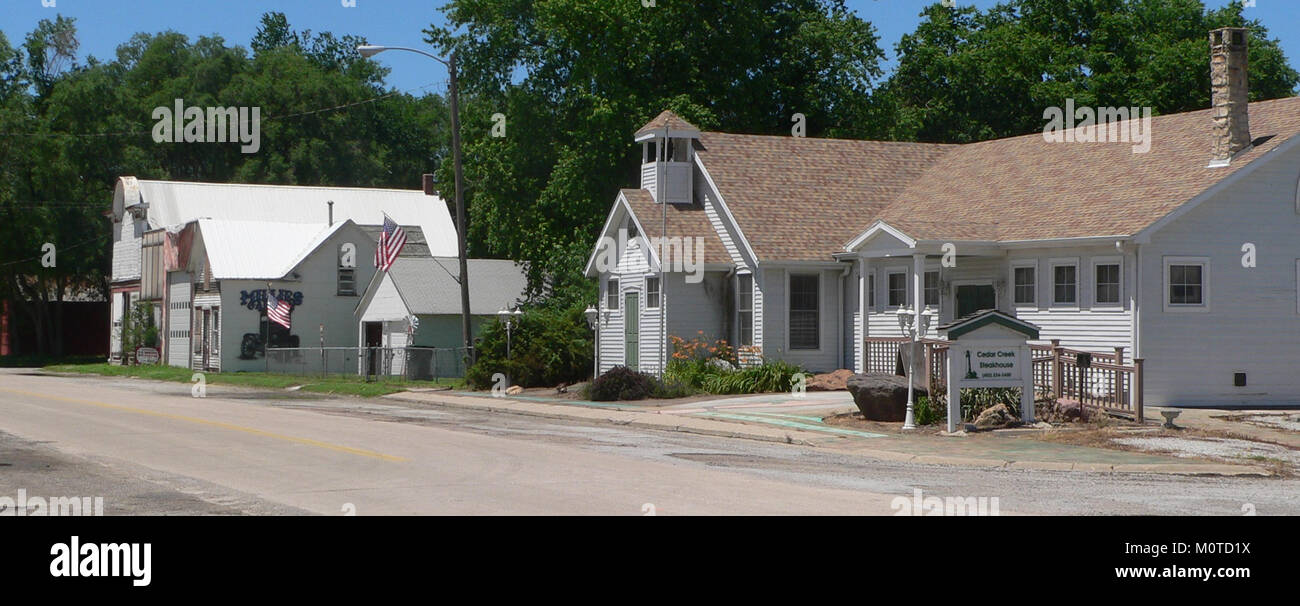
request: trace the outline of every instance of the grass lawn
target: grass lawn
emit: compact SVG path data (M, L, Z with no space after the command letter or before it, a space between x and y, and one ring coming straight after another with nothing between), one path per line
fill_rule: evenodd
M350 375L333 375L326 377L285 375L250 372L230 373L204 372L207 384L231 385L275 389L282 389L294 386L302 386L300 391L368 397L379 396L403 391L412 388L429 388L439 386L464 387L463 379L440 379L436 381L411 381L395 379L367 383L363 377ZM59 364L44 366L45 371L57 372L80 373L191 383L195 370L161 365L135 366L122 366L103 363L87 364Z

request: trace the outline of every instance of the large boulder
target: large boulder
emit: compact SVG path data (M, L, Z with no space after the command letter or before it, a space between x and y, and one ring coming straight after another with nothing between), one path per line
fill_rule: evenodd
M846 387L853 397L856 404L865 419L875 421L900 422L905 420L908 389L908 380L902 376L884 373L853 374L847 381ZM924 388L917 387L915 397L919 398L928 394Z
M982 411L977 417L975 421L975 426L979 428L986 428L1003 427L1020 421L1005 404L997 404Z
M853 371L845 369L840 369L830 373L818 374L807 380L806 385L806 391L841 391L846 389L847 381L854 375Z

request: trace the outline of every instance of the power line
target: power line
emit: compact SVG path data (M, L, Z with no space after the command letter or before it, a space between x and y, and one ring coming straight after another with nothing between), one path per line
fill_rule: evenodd
M12 261L0 263L0 267L6 267L39 260L44 256L43 254L34 257ZM95 241L99 239L97 236L59 249L56 244L56 253L60 250L70 250L75 249L84 245Z
M446 86L447 81L437 81L418 87L402 91L396 91L368 99L339 105L278 116L270 116L260 119L264 122L312 115L375 103L390 98L418 91L422 91L439 84ZM152 129L98 133L10 133L0 132L0 137L25 137L42 138L65 137L124 137L146 135L152 134ZM244 119L230 125L242 127L245 123Z

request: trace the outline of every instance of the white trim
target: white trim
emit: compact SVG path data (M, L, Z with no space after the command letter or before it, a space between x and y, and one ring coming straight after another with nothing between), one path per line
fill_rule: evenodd
M1294 136L1258 158L1254 159L1188 201L1176 207L1163 217L1153 222L1132 237L1139 243L1150 243L1152 234L1174 220L1192 210L1209 199L1232 186L1238 181L1258 170L1274 158L1284 155L1292 148L1300 144L1300 136ZM1167 294L1162 298L1167 300Z
M845 252L855 252L868 241L882 231L890 235L904 243L908 248L915 248L917 243L915 239L908 236L900 230L889 225L882 220L877 220L873 225L849 242L845 247Z
M1126 291L1126 286L1124 278L1124 264L1122 256L1099 256L1090 258L1090 281L1092 285L1090 301L1090 308L1098 310L1122 310L1124 306L1124 298ZM1096 270L1099 265L1118 265L1119 290L1117 300L1113 302L1099 302L1097 299L1098 285L1096 281Z
M1203 313L1211 311L1210 300L1210 258L1205 256L1163 256L1162 261L1162 279L1161 284L1163 308L1166 313ZM1201 304L1170 304L1169 277L1171 265L1202 265Z
M825 298L822 288L823 284L824 272L793 271L785 270L786 279L785 292L786 297L785 308L786 313L785 340L786 351L813 354L825 353L825 345L822 330L826 315L822 309ZM791 283L794 276L807 277L811 276L817 278L817 324L816 329L818 348L793 348L792 343L792 292Z
M937 302L934 308L936 314L940 313L944 307L942 290L943 274L941 263L937 262L932 264L927 263L923 270L922 279L922 298L920 304L923 310L928 304L924 301L925 289L925 277L930 273L937 273L937 279L936 290L938 291Z
M1049 274L1048 286L1050 291L1048 298L1049 309L1068 310L1080 310L1082 295L1082 278L1080 270L1080 258L1076 257L1048 258ZM1071 266L1075 267L1074 302L1057 302L1056 297L1056 283L1055 268L1059 266Z
M742 347L753 347L758 345L756 335L756 318L755 303L757 291L757 276L747 269L737 271L734 277L736 294L732 311L732 318L735 340L734 344L737 348ZM750 281L750 297L748 313L750 313L750 344L745 344L741 334L740 317L741 310L740 305L742 299L739 295L739 285L741 280L746 275Z
M663 296L663 285L659 274L648 273L643 275L642 283L645 291L645 302L644 309L649 310L659 310L662 308ZM650 305L648 296L650 292L649 283L651 279L660 281L657 290L659 297L659 304L652 307Z
M621 278L608 278L603 280L602 289L604 307L607 312L622 312L622 302L620 297L624 286ZM609 307L609 295L613 292L618 300L618 307ZM610 287L612 282L617 283L617 287L612 289Z
M909 268L905 266L890 266L882 268L884 278L883 291L884 297L880 308L883 312L895 311L901 307L908 307L908 292L907 283L910 272ZM904 276L903 301L901 305L892 305L890 302L890 287L889 276L893 274L901 274Z
M750 244L749 240L745 235L739 223L730 210L726 202L724 197L709 173L702 160L698 154L694 154L693 158L697 167L701 170L702 175L714 194L717 194L717 202L733 228L736 230L736 235L748 254L754 266L758 265L759 259Z
M1010 259L1008 265L1008 282L1010 286L1010 305L1012 309L1021 310L1032 310L1036 311L1039 307L1040 294L1039 290L1042 284L1039 258L1032 258ZM1023 303L1016 300L1016 280L1015 269L1028 267L1034 269L1033 296L1030 302Z

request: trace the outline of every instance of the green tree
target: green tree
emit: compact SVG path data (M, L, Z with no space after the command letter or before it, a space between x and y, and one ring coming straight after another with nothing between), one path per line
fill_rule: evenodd
M553 297L558 305L589 303L595 290L579 273L617 190L634 182L639 155L630 141L632 131L665 109L671 109L702 128L789 135L794 113L806 115L809 136L848 136L864 132L861 121L882 54L874 28L835 0L786 0L662 2L651 8L636 2L592 2L580 0L455 0L445 9L450 30L430 28L428 41L446 51L459 50L466 100L463 120L472 253L526 261L533 293ZM491 138L492 115L506 116L507 137ZM451 183L450 167L444 160L439 181Z
M1071 97L1080 106L1150 106L1157 115L1209 107L1208 31L1221 26L1250 27L1251 100L1291 96L1300 78L1287 62L1279 46L1258 21L1246 20L1238 3L1210 11L1198 0L1012 0L982 12L972 7L950 8L935 4L925 7L921 24L898 43L899 66L874 98L875 137L899 140L962 143L1030 133L1042 129L1042 108L1062 105Z

